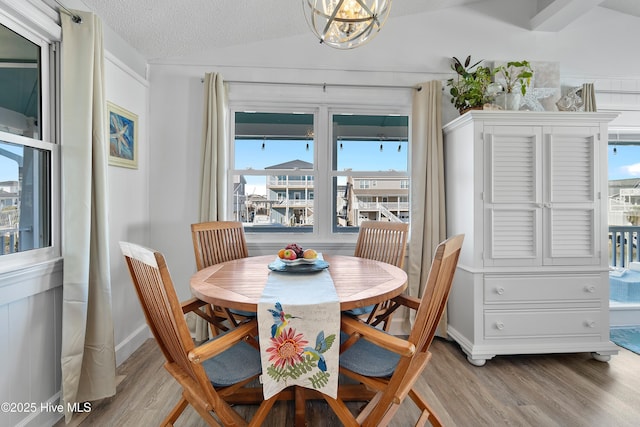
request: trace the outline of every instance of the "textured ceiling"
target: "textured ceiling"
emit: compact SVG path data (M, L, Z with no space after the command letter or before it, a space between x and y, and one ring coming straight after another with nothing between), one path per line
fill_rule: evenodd
M148 59L180 56L209 49L250 43L262 40L282 38L302 34L309 31L303 13L302 3L298 0L192 0L186 1L162 0L81 0L90 10L99 15L104 22ZM392 6L389 19L399 16L476 2L480 0L396 0Z
M187 1L167 0L82 0L88 9L99 15L104 22L140 53L149 60L187 55L216 48L245 44L263 40L295 36L308 31L300 0L191 0ZM487 0L395 0L388 19L410 14L427 12L443 8L482 2ZM574 5L576 10L599 6L607 7L624 13L640 16L640 0L590 0L587 6L579 5L583 0L538 0L539 10L550 4L563 5Z

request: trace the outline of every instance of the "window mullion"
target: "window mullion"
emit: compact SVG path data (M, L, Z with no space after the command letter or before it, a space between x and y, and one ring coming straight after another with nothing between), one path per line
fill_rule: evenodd
M316 132L315 136L316 140L315 146L317 147L316 156L316 172L317 176L316 187L316 191L314 199L314 208L319 215L314 215L314 221L317 225L317 232L321 239L329 239L331 235L331 226L332 210L334 205L331 188L332 183L331 164L332 153L330 139L332 136L329 126L330 122L328 110L326 106L320 106L315 119L316 124L315 128ZM324 204L319 202L324 200Z

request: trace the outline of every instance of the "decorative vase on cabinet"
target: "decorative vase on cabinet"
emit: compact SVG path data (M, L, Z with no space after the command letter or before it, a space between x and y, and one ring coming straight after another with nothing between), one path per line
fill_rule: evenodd
M515 111L519 110L522 102L522 97L520 93L508 93L504 92L497 95L495 100L495 104L499 105L501 107L505 110Z
M479 111L465 114L444 126L445 148L445 170L448 236L464 232L466 236L448 305L448 334L460 344L470 363L480 366L495 355L546 353L591 352L596 359L606 362L618 347L609 341L609 303L607 217L607 124L617 115L612 113L502 112Z

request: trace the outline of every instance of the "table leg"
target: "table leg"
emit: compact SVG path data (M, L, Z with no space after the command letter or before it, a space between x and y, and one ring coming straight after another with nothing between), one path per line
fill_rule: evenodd
M306 405L305 392L303 388L299 386L294 386L295 400L295 427L306 427Z

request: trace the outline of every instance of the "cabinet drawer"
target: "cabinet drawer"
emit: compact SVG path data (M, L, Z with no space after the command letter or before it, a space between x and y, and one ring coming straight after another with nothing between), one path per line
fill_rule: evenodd
M602 314L596 309L590 310L550 310L532 311L518 310L486 311L484 317L484 334L486 338L509 337L530 337L591 334L600 334L602 328L601 319Z
M520 276L511 275L484 276L484 299L485 303L513 302L517 303L528 302L546 302L576 300L589 300L600 299L608 283L603 283L602 274L575 274L569 275L550 275Z

